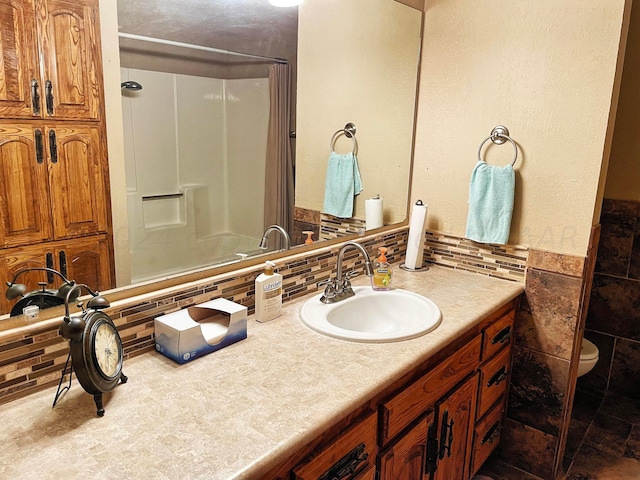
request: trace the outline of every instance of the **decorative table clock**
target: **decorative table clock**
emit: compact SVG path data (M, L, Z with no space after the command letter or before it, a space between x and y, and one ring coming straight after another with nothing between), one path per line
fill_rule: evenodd
M71 382L71 373L75 370L77 379L86 392L94 396L98 416L103 416L105 411L103 407L102 398L103 393L113 390L119 382L126 383L127 378L122 371L123 357L122 341L116 328L110 317L100 310L110 307L109 302L104 298L84 284L77 284L67 291L65 302L65 314L63 322L60 328L60 335L70 340L70 352L64 367L54 402L54 407L61 393L70 388ZM86 307L92 310L85 310L81 303L82 313L78 316L71 316L69 312L69 301L77 290L86 289L93 297L87 302ZM70 357L72 364L68 386L60 390L63 380Z

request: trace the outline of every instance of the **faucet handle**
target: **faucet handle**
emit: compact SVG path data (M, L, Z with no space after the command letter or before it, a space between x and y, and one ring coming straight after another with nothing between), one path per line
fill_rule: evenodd
M330 278L320 282L316 285L319 287L325 286L324 294L320 299L321 302L326 303L331 303L336 296L336 283L334 279Z

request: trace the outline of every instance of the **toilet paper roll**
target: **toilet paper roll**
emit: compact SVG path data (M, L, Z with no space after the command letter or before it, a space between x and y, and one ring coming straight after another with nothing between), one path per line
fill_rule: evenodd
M405 269L413 270L421 268L423 261L425 226L428 205L423 204L420 199L412 207L407 245L405 264Z
M365 229L369 230L381 227L383 226L383 199L378 196L377 197L365 200Z

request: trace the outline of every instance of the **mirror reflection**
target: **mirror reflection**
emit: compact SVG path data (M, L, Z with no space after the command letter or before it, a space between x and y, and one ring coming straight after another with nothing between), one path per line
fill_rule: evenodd
M402 221L406 218L422 17L422 13L398 0L307 0L298 8L275 8L265 0L118 0L118 32L102 29L102 43L119 42L125 159L110 154L110 167L122 160L126 178L126 203L112 197L112 218L128 218L128 239L114 231L114 244L128 243L129 258L117 258L118 288L175 275L263 254L261 238L270 225L282 226L290 237L292 247L340 237L361 235L367 227L365 202L379 195L383 201L382 216L385 227ZM342 134L332 143L333 135L351 121L357 128L357 161L363 189L352 201L352 215L346 219L324 213L325 183L330 150L342 155L352 151L352 139ZM274 67L287 65L290 88L283 96L272 93ZM284 249L283 235L268 234L268 251ZM119 33L168 40L176 44L147 41ZM96 259L110 258L92 247ZM76 263L87 273L94 268ZM75 256L69 253L68 265L73 265ZM105 73L114 66L104 61Z
M379 209L380 223L392 224L405 218L420 22L420 13L393 0L334 2L308 1L298 8L273 8L265 0L206 2L195 8L179 10L172 1L118 2L122 84L144 85L143 89L123 88L123 110L132 282L265 253L259 247L261 235L272 224L280 225L291 236L293 245L362 233L367 227L364 199L381 196L388 207ZM346 179L325 178L330 149L342 154L355 151L348 135L329 141L347 122L361 120L360 148L356 161L365 176L359 197L337 192L338 198L349 206L331 209L324 202L331 186ZM278 66L291 70L285 84L269 72ZM322 39L326 25L333 25L338 34ZM205 29L195 27L204 18L212 19ZM269 243L271 249L284 246L275 240ZM277 95L287 96L283 107ZM296 89L289 78L299 78ZM388 38L376 41L383 31ZM357 16L357 27L350 21Z

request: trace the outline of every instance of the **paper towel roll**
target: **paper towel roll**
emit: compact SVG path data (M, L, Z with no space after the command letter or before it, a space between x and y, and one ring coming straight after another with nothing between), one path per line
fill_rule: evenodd
M381 227L383 226L383 199L378 195L377 197L365 200L365 229L369 230Z
M405 268L411 270L422 268L424 247L425 223L428 206L424 204L419 199L412 207L406 253L405 264Z

